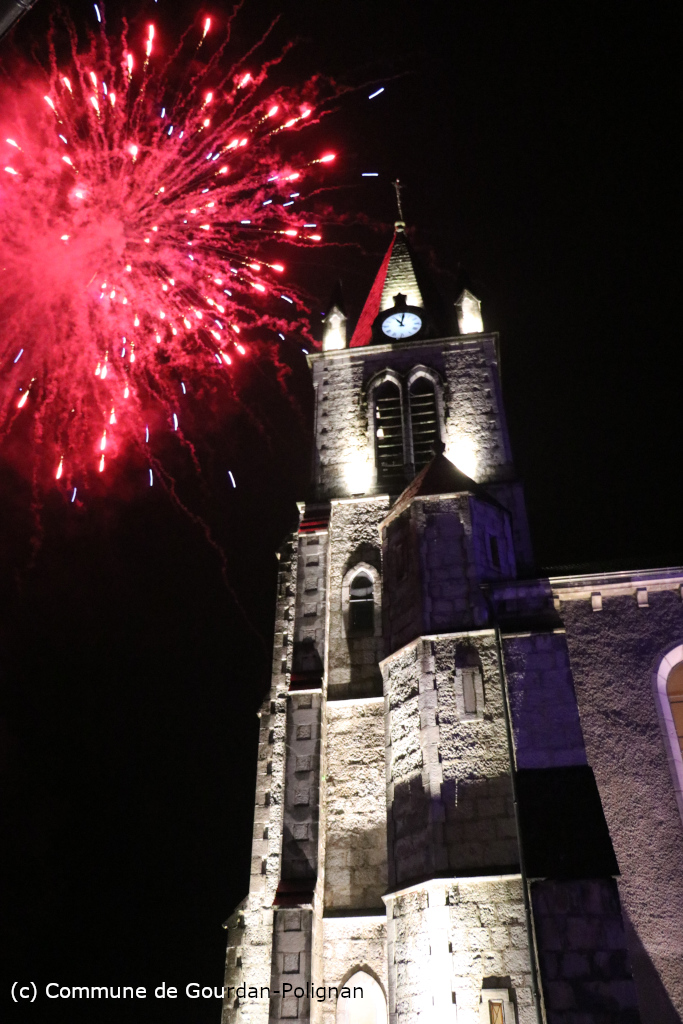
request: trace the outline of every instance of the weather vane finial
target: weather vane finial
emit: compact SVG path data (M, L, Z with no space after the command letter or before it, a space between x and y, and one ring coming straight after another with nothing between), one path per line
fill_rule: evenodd
M401 192L404 186L400 182L398 178L392 183L396 193L397 208L398 207L399 220L396 225L398 227L399 223L404 228L402 205L401 196Z

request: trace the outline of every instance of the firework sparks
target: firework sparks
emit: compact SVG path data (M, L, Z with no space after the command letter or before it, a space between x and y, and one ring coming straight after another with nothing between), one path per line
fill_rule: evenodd
M59 481L75 499L74 479L85 482L133 447L150 453L150 423L182 440L185 414L178 404L179 392L215 402L230 392L236 363L268 353L285 331L302 330L304 307L291 285L283 295L282 245L312 246L321 241L298 193L292 209L291 182L318 184L336 154L325 152L294 160L278 156L278 138L318 119L309 86L305 96L268 91L267 69L226 68L226 43L220 43L197 71L196 53L209 45L210 18L199 27L182 87L177 88L179 52L164 65L162 32L148 24L138 39L107 40L98 6L99 34L83 54L74 40L68 67L60 67L54 51L41 82L2 100L0 152L2 221L0 228L0 312L4 324L0 340L0 445L15 431L31 437L34 477Z

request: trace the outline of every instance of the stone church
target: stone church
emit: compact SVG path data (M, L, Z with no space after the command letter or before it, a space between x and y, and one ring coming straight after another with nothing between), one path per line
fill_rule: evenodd
M261 709L250 892L229 919L224 1024L601 1024L681 1024L683 1010L683 569L538 578L534 570L522 485L516 475L503 407L497 335L485 331L479 301L467 288L449 309L438 294L399 222L350 341L342 296L336 293L325 316L322 350L308 356L315 394L315 447L310 500L300 504L300 526L281 549L271 691Z

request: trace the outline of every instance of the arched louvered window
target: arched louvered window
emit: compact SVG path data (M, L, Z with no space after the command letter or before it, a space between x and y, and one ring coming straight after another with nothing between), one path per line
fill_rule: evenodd
M415 472L419 472L434 456L436 442L440 441L440 433L438 419L438 412L434 382L425 376L419 375L410 384L409 395L410 411Z
M376 459L378 485L386 487L393 491L402 490L404 482L404 446L401 395L398 385L393 380L386 380L374 390Z
M359 573L351 581L349 592L349 633L354 635L374 633L374 592L372 579L364 573Z
M683 663L679 662L670 672L666 684L666 689L669 702L678 744L683 755Z

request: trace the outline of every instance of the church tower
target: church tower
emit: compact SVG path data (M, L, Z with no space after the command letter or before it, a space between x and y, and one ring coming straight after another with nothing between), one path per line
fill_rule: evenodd
M300 505L300 525L281 551L271 689L261 711L250 893L230 918L223 1024L276 1024L297 1020L319 1024L526 1024L567 1019L545 1014L531 885L525 867L518 789L517 721L513 721L497 595L529 571L532 558L522 490L514 469L501 395L498 337L484 330L479 300L467 289L449 309L438 295L399 222L348 345L343 300L337 292L325 316L323 350L308 356L315 392L315 442L311 499ZM611 900L615 866L609 851L601 875ZM580 755L559 753L548 764L575 766ZM572 877L595 876L594 864Z

